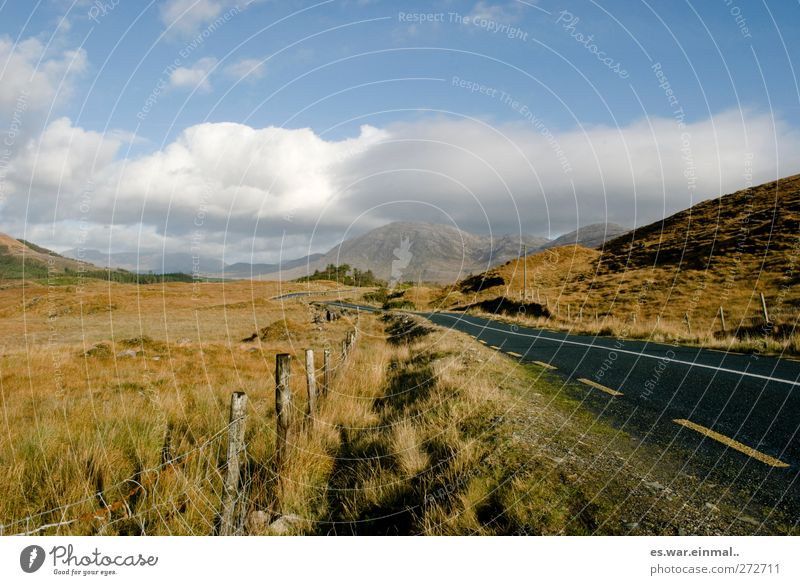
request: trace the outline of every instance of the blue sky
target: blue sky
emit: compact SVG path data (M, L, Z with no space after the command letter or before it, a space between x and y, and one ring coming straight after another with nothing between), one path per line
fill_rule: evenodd
M16 58L15 83L7 66L0 75L7 88L0 96L0 129L11 123L19 94L31 95L18 80L37 75L25 118L7 158L1 206L0 231L24 232L53 247L179 248L191 240L198 211L203 217L202 252L238 259L272 260L278 243L288 256L326 248L347 229L358 232L395 219L446 221L472 231L534 233L552 237L586 223L610 220L630 226L650 222L704 198L797 171L800 104L796 67L800 46L800 5L795 2L476 1L405 2L341 0L321 3L217 0L8 2L0 2L0 67ZM273 174L249 175L280 158L282 164ZM67 233L81 222L87 227L77 244ZM79 212L81 194L93 200L89 214ZM243 168L233 164L263 150L264 161L255 157ZM144 182L127 191L133 170ZM286 129L279 139L258 130Z

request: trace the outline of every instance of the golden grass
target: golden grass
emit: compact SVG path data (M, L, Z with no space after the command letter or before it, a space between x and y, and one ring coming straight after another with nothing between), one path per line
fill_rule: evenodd
M242 389L248 394L246 451L243 462L244 509L250 534L615 534L625 531L618 504L634 493L643 509L656 508L652 533L670 533L668 515L683 513L637 491L635 470L621 477L608 449L623 455L634 470L651 468L657 458L662 474L672 469L668 458L651 452L643 461L640 448L562 395L561 385L537 368L521 366L463 335L434 328L417 337L387 339L386 331L405 332L369 315L360 315L358 342L346 361L335 360L338 373L311 421L305 421L304 349L331 347L337 359L341 339L353 325L352 316L315 326L311 299L271 300L277 285L262 283L206 285L194 300L190 284L147 287L94 285L77 294L111 300L114 310L86 315L76 312L31 311L25 307L32 290L15 287L0 290L2 356L0 360L0 519L5 533L72 534L213 534L220 505L230 393ZM292 353L293 408L289 460L277 475L275 466L274 362L278 352ZM70 306L77 292L60 288L40 292L51 307ZM289 323L288 335L240 341L273 323ZM265 521L249 521L257 511Z

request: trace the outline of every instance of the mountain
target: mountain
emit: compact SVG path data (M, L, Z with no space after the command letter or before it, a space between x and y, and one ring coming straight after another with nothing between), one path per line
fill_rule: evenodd
M316 253L302 258L285 261L281 263L267 264L252 264L243 262L226 265L223 271L217 276L230 279L248 279L257 277L261 278L266 274L273 274L282 270L289 270L315 263L324 256L320 253Z
M0 280L13 279L25 277L36 278L43 278L51 274L63 274L69 271L94 270L98 268L91 264L70 259L26 241L16 239L0 232Z
M718 308L723 307L728 328L763 328L760 294L765 294L770 319L785 323L794 323L800 306L800 176L795 175L708 200L657 222L633 230L605 243L603 250L591 249L576 244L551 248L528 256L525 263L516 259L459 284L457 293L450 295L448 302L456 305L506 296L518 298L522 295L523 275L527 274L528 298L554 307L557 300L562 311L570 305L575 312L581 307L583 316L611 314L629 323L636 316L638 323L659 321L686 331L685 315L690 317L692 331L699 332L721 327Z
M205 256L199 256L187 253L133 252L125 252L108 254L97 250L82 250L72 249L64 252L64 256L91 262L99 266L116 268L141 273L152 272L156 274L175 273L193 274L198 273L209 276L232 279L247 279L264 274L275 273L282 268L291 269L317 260L323 254L316 254L303 258L271 264L258 264L243 263L225 264L220 260Z
M290 270L262 275L264 279L291 279L300 277L331 264L346 264L361 270L371 270L377 278L388 281L453 282L474 272L479 272L522 254L523 244L528 245L528 251L538 249L549 241L545 238L530 236L523 237L508 235L496 237L473 234L448 225L419 222L393 222L341 243L313 262Z
M380 279L390 281L395 277L400 281L453 282L472 273L483 271L521 255L526 248L529 254L559 242L578 242L588 246L600 245L607 239L627 230L614 224L594 224L583 227L552 242L546 238L534 236L504 235L497 236L477 235L447 225L418 222L394 222L342 242L324 254L315 254L302 258L271 264L253 264L242 262L229 265L207 257L196 258L187 253L162 254L142 252L104 254L95 250L69 250L63 254L72 258L79 258L103 266L116 267L136 272L203 274L209 276L231 279L289 280L301 277L332 264L346 264L361 270L370 270Z
M173 253L165 254L154 252L125 252L108 254L97 250L89 249L78 250L71 249L63 252L63 255L70 258L90 262L98 266L116 268L134 272L144 273L151 272L159 274L166 273L179 273L192 274L195 266L192 253ZM199 268L202 273L214 272L219 271L221 263L207 258L199 258Z
M577 244L587 248L599 248L606 242L627 233L629 229L617 224L611 223L597 223L584 226L572 232L563 235L549 242L541 247L546 248L557 247L569 245Z

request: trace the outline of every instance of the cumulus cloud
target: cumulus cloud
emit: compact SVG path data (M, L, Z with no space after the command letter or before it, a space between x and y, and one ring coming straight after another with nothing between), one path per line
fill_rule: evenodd
M501 4L491 3L484 0L480 0L473 7L468 15L471 21L493 21L505 23L514 22L519 20L521 16L521 10L522 4L514 2L506 4Z
M262 60L256 59L242 59L225 67L225 73L229 76L237 80L244 80L242 79L255 80L264 76L265 72L265 68Z
M33 136L41 130L41 123L44 116L52 107L68 99L72 92L75 78L85 72L88 66L87 54L82 49L65 51L57 53L48 51L41 41L35 38L28 38L17 43L6 35L0 35L0 61L3 65L0 71L0 132L7 133L13 118L17 132L12 141L16 144L24 143L24 138Z
M206 92L211 90L210 77L212 70L217 66L217 59L210 57L200 59L190 66L186 67L179 67L173 70L170 75L170 87L173 88L195 90Z
M540 234L553 237L585 224L609 220L629 226L646 224L704 199L798 171L800 135L785 123L760 113L728 111L679 129L673 119L651 118L620 128L597 126L558 132L528 122L493 125L472 120L435 118L377 128L365 125L351 139L328 139L309 129L256 128L234 123L210 123L191 126L167 147L136 159L118 160L120 139L77 129L66 120L55 121L13 166L13 179L19 187L3 211L0 230L14 217L36 226L79 221L80 196L91 185L89 222L108 241L108 230L98 226L112 226L115 250L159 244L180 252L196 246L230 260L275 261L279 256L295 257L333 245L348 228L351 234L397 219L451 222L477 232ZM55 240L42 242L62 249L75 246L69 230L57 230Z
M237 0L168 0L160 6L160 19L167 29L182 37L189 37L195 34L201 29L221 16L225 11L234 10L242 10L253 2L237 2Z

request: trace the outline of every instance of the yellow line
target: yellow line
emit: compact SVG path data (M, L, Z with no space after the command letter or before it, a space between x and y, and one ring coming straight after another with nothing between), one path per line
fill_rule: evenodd
M507 351L508 355L519 358L524 357L520 354L512 351Z
M490 347L493 349L498 350L502 349L501 348L497 346L491 345Z
M619 396L623 395L623 393L600 384L588 379L580 378L578 381L595 388L600 390L612 396Z
M483 344L486 345L487 342L484 340L479 339L478 341Z
M786 468L790 465L745 445L733 439L700 425L685 419L674 419L673 422L698 432L723 444L772 467Z
M553 370L557 369L556 367L544 362L538 361L531 362L547 369L551 369Z

